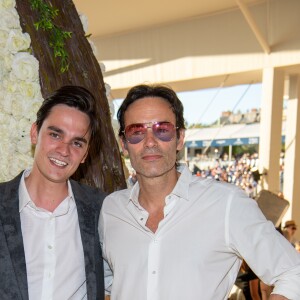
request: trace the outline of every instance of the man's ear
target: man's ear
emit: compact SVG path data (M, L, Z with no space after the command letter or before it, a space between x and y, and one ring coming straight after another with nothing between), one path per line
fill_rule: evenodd
M184 146L185 130L183 129L179 129L179 137L177 139L177 151L180 151L183 147Z
M127 142L124 137L120 137L120 142L124 155L128 155L128 147Z
M32 124L30 132L31 143L34 145L38 144L37 143L38 137L38 131L36 122Z
M85 161L88 155L89 151L89 146L84 156L81 161L81 163L82 165Z

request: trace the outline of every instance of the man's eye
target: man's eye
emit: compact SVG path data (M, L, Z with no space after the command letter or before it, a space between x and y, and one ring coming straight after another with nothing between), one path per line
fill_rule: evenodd
M141 130L136 130L132 132L132 135L138 136L136 135L142 135L144 132Z
M83 147L83 143L81 142L75 141L74 140L73 145L78 148L82 148Z
M166 128L159 128L156 130L160 133L166 133L170 131Z
M61 138L60 137L59 134L58 134L54 132L50 132L50 134L49 134L52 138L57 139Z

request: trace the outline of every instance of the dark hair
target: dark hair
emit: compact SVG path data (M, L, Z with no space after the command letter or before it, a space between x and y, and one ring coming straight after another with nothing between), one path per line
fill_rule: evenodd
M95 136L98 126L96 114L95 103L95 99L93 95L86 89L82 87L78 86L65 86L61 87L45 99L42 104L37 113L36 123L38 131L40 130L42 126L44 121L50 113L53 107L60 104L75 108L84 113L88 115L90 122L91 139Z
M142 84L144 85L138 85L130 89L127 95L119 109L117 115L120 127L119 132L119 136L122 137L124 136L125 125L124 116L126 111L130 105L136 101L146 97L158 97L163 99L170 103L173 112L174 112L176 119L176 124L175 124L178 129L177 134L179 131L179 129L185 129L185 124L183 114L183 106L181 102L174 91L170 88L166 86L160 85L148 85Z

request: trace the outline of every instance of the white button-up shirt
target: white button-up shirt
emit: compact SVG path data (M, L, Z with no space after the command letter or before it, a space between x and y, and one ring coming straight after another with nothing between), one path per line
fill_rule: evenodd
M274 293L283 295L290 299L300 299L300 256L287 241L275 229L272 223L266 220L254 200L248 198L241 189L232 185L194 176L185 168L171 194L167 196L164 211L164 218L160 223L155 234L145 226L149 213L139 205L138 201L139 187L138 182L132 189L115 192L105 199L100 216L99 229L105 263L105 278L106 292L111 295L111 300L170 300L195 299L216 300L227 299L236 278L243 257L255 273L266 283L275 285Z
M84 256L79 226L76 206L70 183L68 182L69 196L52 212L37 207L30 198L26 187L24 178L29 175L30 171L26 170L23 174L20 184L19 191L19 207L25 255L27 273L29 300L67 300L65 299L80 300L87 299L85 268Z

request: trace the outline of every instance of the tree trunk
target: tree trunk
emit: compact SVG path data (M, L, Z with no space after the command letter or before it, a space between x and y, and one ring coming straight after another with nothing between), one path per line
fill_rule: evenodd
M70 63L69 70L64 73L60 73L60 60L54 58L53 51L49 44L49 33L41 29L36 30L34 25L39 19L38 13L32 9L29 0L16 0L16 8L19 14L22 29L30 35L33 54L39 61L40 82L43 96L44 98L58 88L64 85L77 85L85 87L92 92L96 100L97 114L100 121L100 129L95 140L90 149L90 154L85 164L82 164L74 175L75 179L93 186L97 186L107 193L126 187L122 161L120 154L118 145L113 132L109 107L105 92L105 88L101 71L99 65L85 36L81 22L74 4L71 0L46 0L45 2L51 5L59 10L59 16L52 21L63 30L72 32L72 37L66 40L66 49L68 53Z

